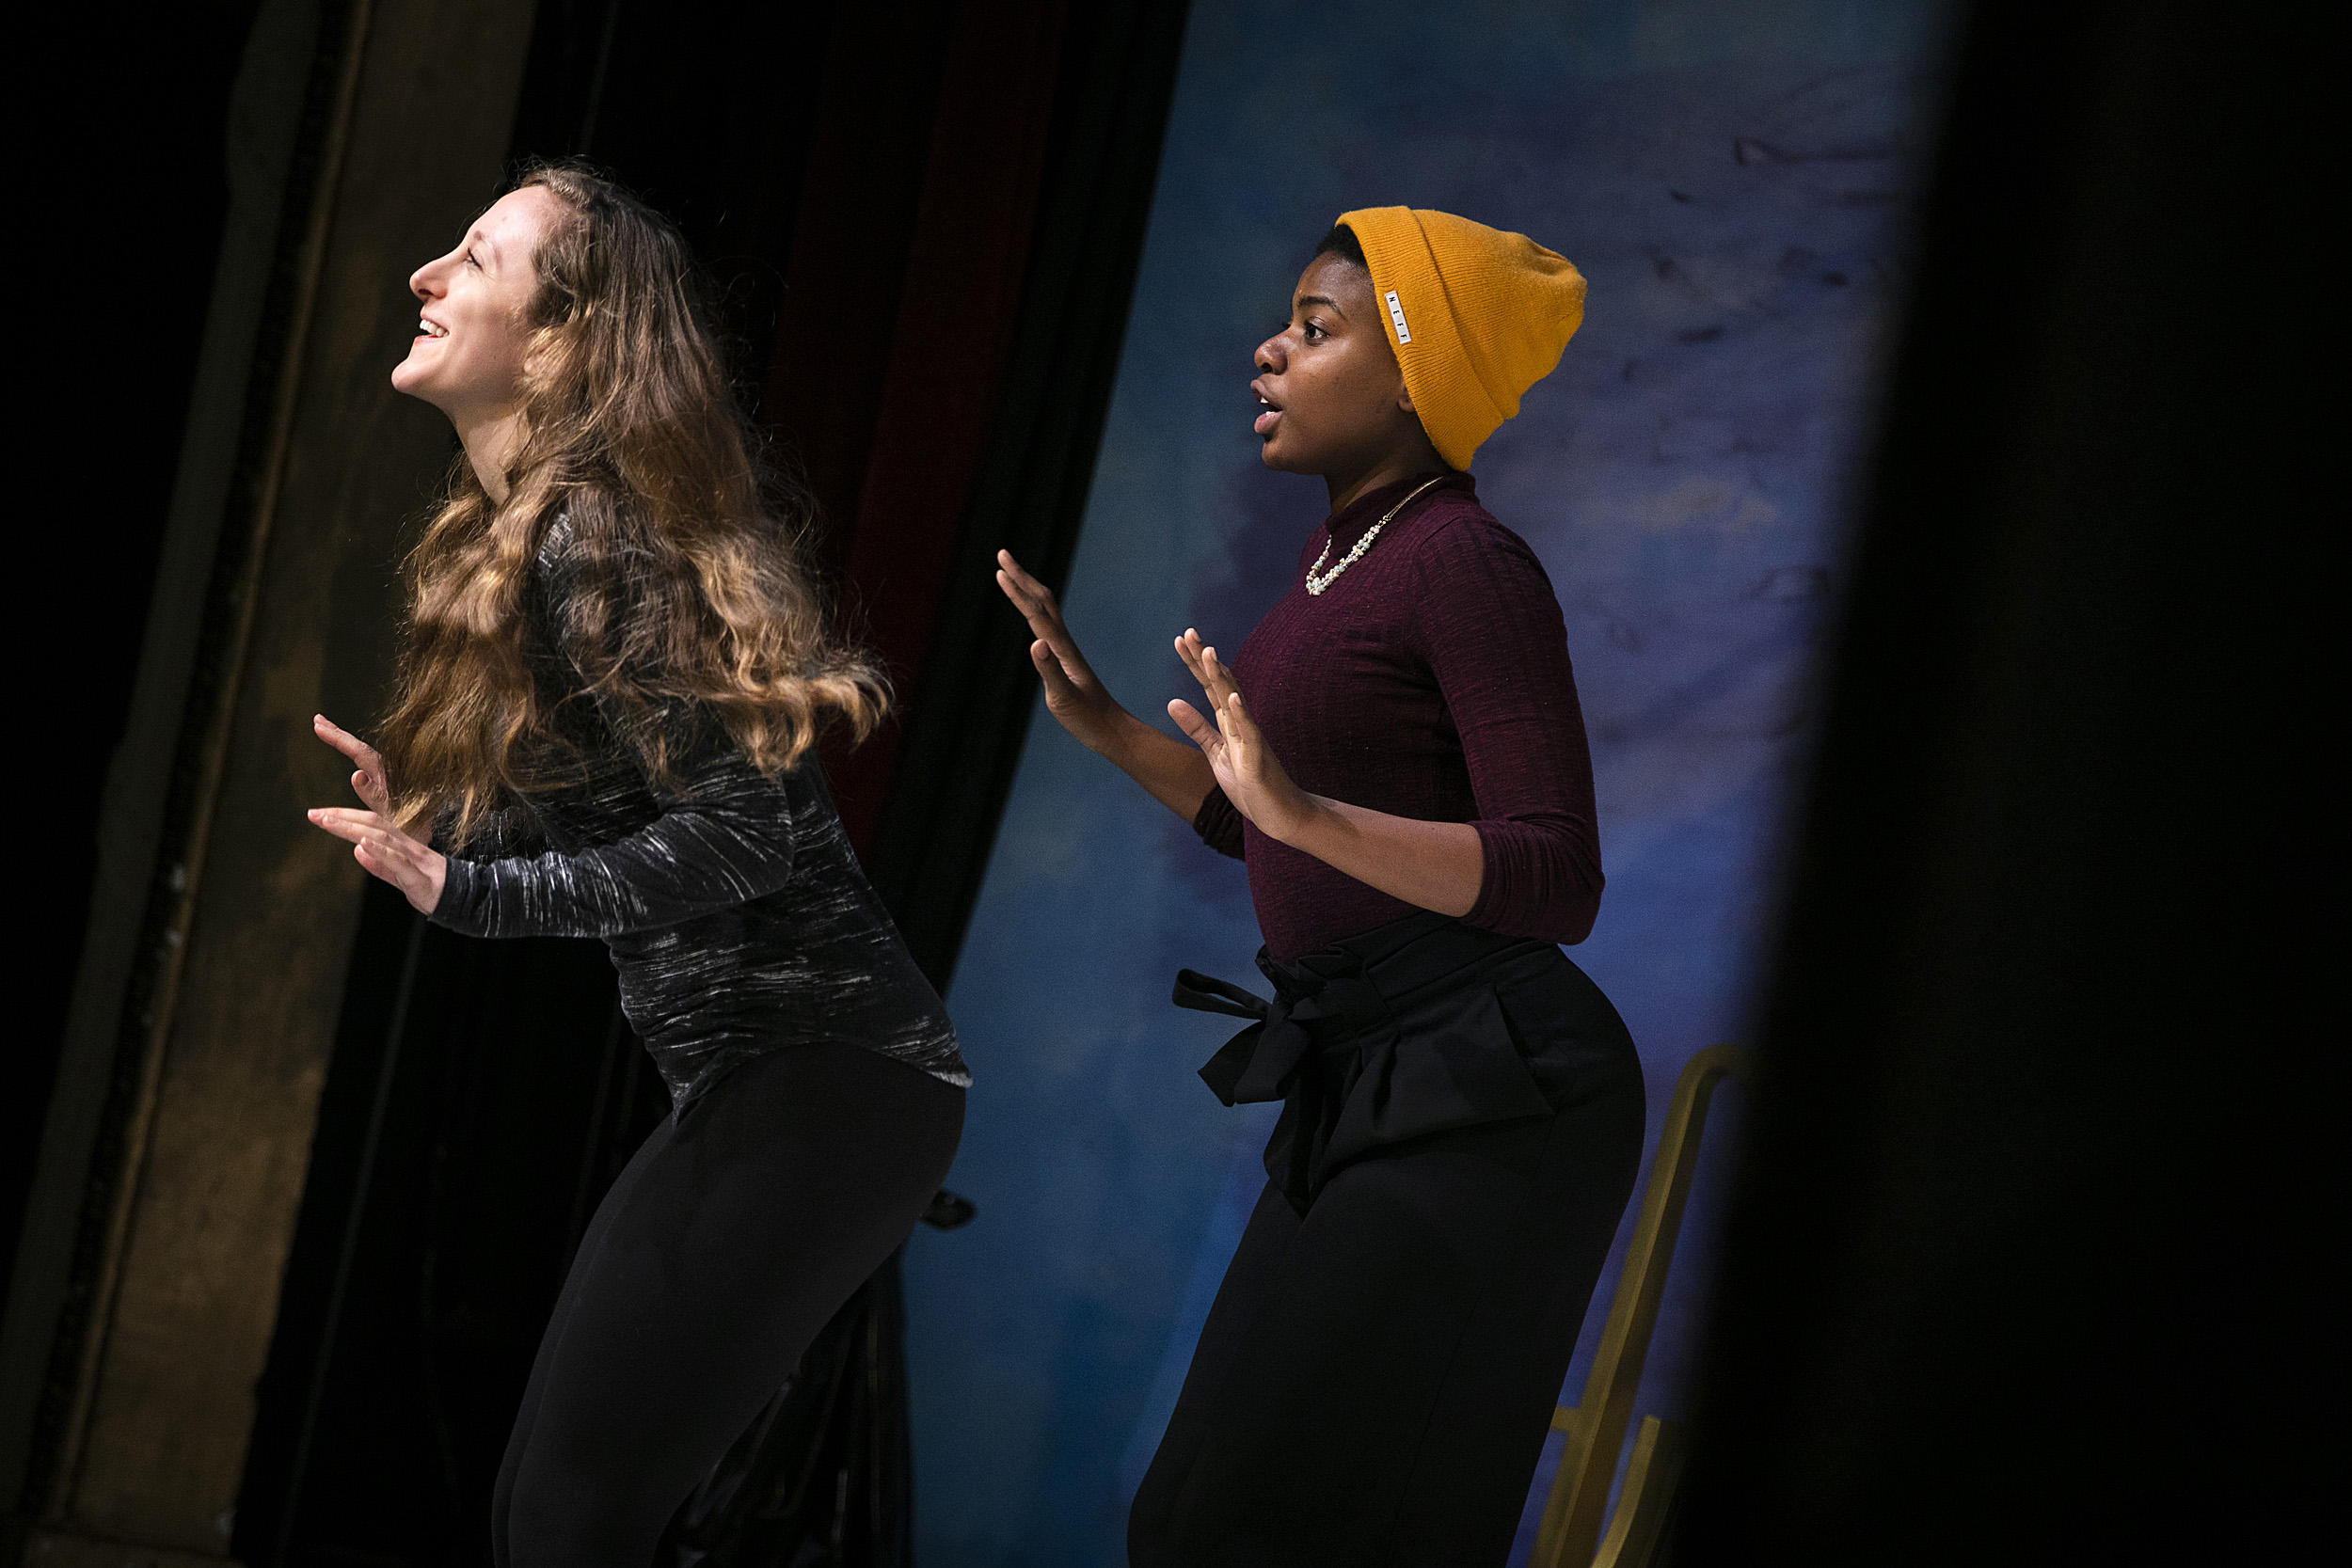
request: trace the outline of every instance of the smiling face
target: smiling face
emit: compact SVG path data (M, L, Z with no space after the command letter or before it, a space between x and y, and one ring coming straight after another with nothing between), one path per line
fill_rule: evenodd
M1262 441L1262 461L1277 470L1324 475L1333 485L1335 506L1344 504L1340 494L1395 478L1442 468L1419 420L1375 301L1369 272L1336 254L1316 256L1298 279L1287 325L1255 351L1259 376L1249 385L1262 408L1253 427Z
M463 432L471 424L502 417L518 407L529 336L528 314L540 287L533 259L540 239L563 219L563 201L543 186L524 186L501 198L478 219L453 251L417 270L409 284L421 304L419 330L405 359L391 372L394 388L439 407Z

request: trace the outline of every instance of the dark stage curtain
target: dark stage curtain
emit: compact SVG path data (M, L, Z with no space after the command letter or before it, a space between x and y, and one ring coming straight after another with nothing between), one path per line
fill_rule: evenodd
M34 982L18 986L7 1092L0 1095L0 1259L13 1259L38 1154L76 962L89 911L106 772L128 721L140 650L139 624L152 592L179 455L175 439L195 377L204 325L199 309L66 313L34 325L28 358L53 367L56 405L118 409L116 417L44 432L44 456L63 472L103 473L104 553L94 557L87 535L66 526L28 530L15 545L21 573L44 586L17 609L19 648L40 657L69 649L72 679L27 681L20 700L25 732L44 736L50 760L37 786L27 775L18 786L26 812L38 792L45 824L35 860L54 902L16 928L14 966ZM76 157L26 160L27 206L55 212L80 209L93 297L139 299L163 274L182 300L205 299L229 203L222 149L238 59L260 0L209 0L159 12L126 30L98 13L50 19L50 49L69 58L91 61L89 84L74 79L56 89L61 105L43 119L54 143L87 150ZM91 212L89 170L103 161L98 149L138 166L141 201ZM127 98L174 135L138 137L119 111Z
M1746 1171L1725 1236L1676 1563L2290 1562L2334 1536L2333 1379L2331 1159L2341 1033L2319 1011L2333 950L2317 755L2334 587L2335 449L2328 252L2311 234L2326 156L2321 8L2180 3L2048 6L1984 1L1968 14L1851 580L1763 1025Z

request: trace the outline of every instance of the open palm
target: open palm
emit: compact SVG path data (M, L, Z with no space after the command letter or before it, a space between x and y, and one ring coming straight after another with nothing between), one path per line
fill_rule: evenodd
M1231 671L1191 628L1175 641L1176 651L1200 684L1215 722L1182 700L1171 701L1167 711L1207 759L1220 789L1238 811L1269 836L1287 843L1312 810L1312 800L1290 778L1248 710Z

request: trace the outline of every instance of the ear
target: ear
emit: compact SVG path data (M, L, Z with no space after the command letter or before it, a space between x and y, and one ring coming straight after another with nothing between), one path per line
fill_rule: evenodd
M1400 377L1397 405L1402 411L1417 415L1417 410L1408 388Z

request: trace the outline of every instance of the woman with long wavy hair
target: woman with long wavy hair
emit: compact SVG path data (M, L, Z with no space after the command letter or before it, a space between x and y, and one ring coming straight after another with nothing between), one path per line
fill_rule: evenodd
M861 738L883 714L888 692L872 667L839 639L796 546L808 502L763 473L696 292L687 246L666 220L584 166L537 166L410 282L421 304L419 332L392 384L448 414L464 446L445 500L406 565L409 620L394 702L376 749L320 717L316 733L352 760L362 807L309 814L436 923L474 936L599 936L612 951L626 1012L670 1085L674 1112L628 1164L587 1229L537 1354L494 1495L494 1552L501 1568L644 1568L671 1513L785 1381L814 1335L907 1235L945 1174L960 1137L967 1077L952 1026L852 857L810 747L830 722Z

